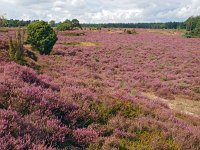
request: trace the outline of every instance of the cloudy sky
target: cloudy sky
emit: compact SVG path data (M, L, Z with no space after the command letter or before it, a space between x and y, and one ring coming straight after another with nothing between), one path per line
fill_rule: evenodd
M187 17L193 16L200 15L200 0L0 0L0 15L5 15L7 18L22 19L26 20L31 19L40 19L48 21L51 20L62 21L66 19L71 19L75 18L79 19L83 23L97 23L120 22L155 22L178 21L184 21Z

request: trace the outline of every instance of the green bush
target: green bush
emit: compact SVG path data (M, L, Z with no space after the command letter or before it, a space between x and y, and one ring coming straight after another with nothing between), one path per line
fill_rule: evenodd
M57 30L61 31L70 30L72 29L72 24L68 22L62 22L64 23L60 23L57 27Z
M193 37L191 33L187 32L186 32L184 36L184 37L188 38L192 38Z
M40 52L40 54L44 54L46 55L50 53L53 47L57 40L57 36L55 32L50 26L47 22L41 21L36 21L29 25L28 24L27 31L27 42L32 45L32 47Z
M73 28L78 28L82 29L81 25L80 25L79 21L80 20L74 19L71 21L72 23Z

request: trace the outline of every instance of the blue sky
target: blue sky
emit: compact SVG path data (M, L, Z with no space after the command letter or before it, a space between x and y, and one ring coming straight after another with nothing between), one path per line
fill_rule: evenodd
M120 22L156 22L179 21L183 21L189 17L192 16L200 15L200 0L0 0L0 15L5 15L7 18L22 19L26 20L31 19L39 19L48 21L51 20L62 21L66 19L71 19L75 18L79 19L83 23L97 23Z

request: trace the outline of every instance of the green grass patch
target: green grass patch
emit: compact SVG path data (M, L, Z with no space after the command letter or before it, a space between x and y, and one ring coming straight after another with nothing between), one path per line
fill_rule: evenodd
M103 103L97 103L95 102L90 105L90 109L94 111L97 115L98 116L97 121L98 123L103 125L108 123L108 120L113 117L117 115L118 114L125 117L126 118L133 119L140 115L142 112L142 111L140 107L135 105L130 102L118 100L118 101L112 103L112 106L111 104Z
M71 42L63 44L66 46L79 46L92 47L99 47L100 45L100 43L94 42Z
M86 34L84 33L66 33L63 35L68 36L84 36Z

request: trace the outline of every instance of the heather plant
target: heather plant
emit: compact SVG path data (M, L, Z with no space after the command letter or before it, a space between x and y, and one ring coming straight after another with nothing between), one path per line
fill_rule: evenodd
M50 26L47 22L41 21L36 21L29 25L28 24L27 31L27 42L31 44L33 48L39 51L41 55L42 54L46 54L44 55L50 54L51 51L53 47L57 40L57 36L55 32Z
M173 105L173 102L182 103L181 99L177 99L168 101L169 97L178 95L187 96L189 102L195 102L191 99L196 99L198 104L199 96L199 48L198 39L189 39L183 38L178 35L167 35L154 33L141 29L136 30L140 33L136 36L131 36L127 34L121 34L114 30L114 34L107 33L103 28L101 32L85 31L88 36L65 36L65 32L58 32L58 41L55 46L54 53L61 53L62 55L39 56L39 62L44 65L39 74L32 69L14 63L6 62L0 60L0 116L0 149L17 149L18 147L26 149L140 149L190 149L195 150L200 148L200 121L197 113L192 109L193 114L184 113L185 110L176 109L177 105ZM66 41L70 43L88 41L101 43L102 46L97 49L94 47L73 47L65 46ZM163 81L162 77L167 77L167 81ZM161 64L166 64L165 66L159 67Z

